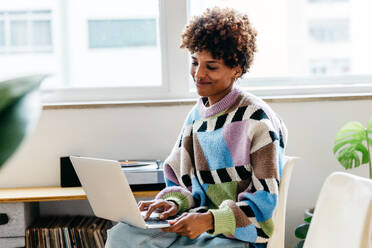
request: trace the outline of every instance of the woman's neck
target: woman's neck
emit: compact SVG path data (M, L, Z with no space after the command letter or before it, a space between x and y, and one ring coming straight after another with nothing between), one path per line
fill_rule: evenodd
M229 87L227 88L223 91L215 95L211 96L209 96L207 102L205 104L206 108L207 107L211 106L216 103L222 99L228 94L230 93L233 87Z

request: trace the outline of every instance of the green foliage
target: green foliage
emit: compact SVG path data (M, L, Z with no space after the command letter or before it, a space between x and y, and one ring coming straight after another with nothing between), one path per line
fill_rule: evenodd
M300 224L300 225L296 227L295 232L296 239L297 238L301 240L296 244L295 248L302 248L304 244L308 230L310 226L310 224L312 217L309 217L304 219L304 221L307 223Z
M295 234L296 238L301 239L305 239L310 225L308 224L310 223L306 223L299 225L295 230Z
M356 168L363 164L369 164L370 179L372 176L372 169L371 162L370 151L369 147L372 146L372 138L369 137L372 132L372 118L368 123L366 129L362 124L358 122L347 122L338 132L334 144L333 152L340 163L345 169L349 169Z
M295 248L302 248L303 246L305 241L303 240L299 241L296 245Z
M311 216L309 217L304 219L305 222L307 223L311 223L312 217Z
M32 128L37 122L41 108L41 106L38 89L41 82L47 75L36 75L34 76L22 77L6 81L0 82L0 167L6 162L17 149L26 135L30 132Z

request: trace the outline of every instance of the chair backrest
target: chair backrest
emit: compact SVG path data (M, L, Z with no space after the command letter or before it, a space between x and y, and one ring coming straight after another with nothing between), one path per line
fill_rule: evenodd
M324 247L330 248L334 247L341 248L361 248L372 247L370 242L371 236L372 212L371 204L372 194L372 180L356 176L341 172L335 172L328 177L323 185L316 204L314 213L306 239L304 244L304 248Z
M285 232L285 226L286 206L288 190L292 172L294 163L297 158L293 157L285 156L284 159L284 166L280 182L279 191L279 195L278 204L274 212L273 217L274 227L274 231L268 243L268 248L284 248Z

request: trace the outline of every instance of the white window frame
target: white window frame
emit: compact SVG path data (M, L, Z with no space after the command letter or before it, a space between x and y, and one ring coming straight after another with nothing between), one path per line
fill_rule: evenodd
M6 36L6 31L5 16L4 18L5 14L0 14L0 21L3 22L4 28L4 45L1 45L0 48L0 53L4 51L5 51L6 45L7 45L6 42L5 38ZM2 35L1 33L0 35Z
M45 53L49 53L53 52L53 44L46 46L36 46L31 43L31 39L33 34L32 21L37 21L39 20L44 21L48 21L52 22L52 13L44 14L40 14L32 13L32 11L23 11L26 13L13 15L8 12L10 11L5 11L1 17L0 15L0 20L4 21L5 45L6 46L0 47L0 53L9 53L13 54L20 53L38 53L40 52ZM28 26L27 31L28 29L27 37L29 44L25 46L14 47L11 43L11 24L10 26L11 21L25 21L27 26Z
M121 101L134 101L176 99L194 98L197 96L195 92L190 92L188 82L189 77L188 70L189 64L187 51L179 48L180 40L180 32L182 31L187 20L187 0L160 0L159 11L160 40L162 69L162 85L157 87L115 87L93 88L74 88L44 89L42 92L42 98L44 103L81 102ZM66 16L66 13L62 13L68 8L64 5L65 1L61 1L61 5L62 16ZM67 38L64 39L62 50L68 49ZM68 76L62 80L68 83ZM66 71L63 76L70 75ZM64 57L63 61L68 61ZM67 54L65 51L61 54Z
M189 55L187 51L179 48L180 40L180 35L187 21L188 15L188 0L160 0L159 13L160 42L162 58L162 85L158 87L115 87L93 88L74 88L46 89L42 91L43 104L48 104L92 102L140 101L188 99L195 99L197 95L194 89L190 91L189 60ZM253 78L241 79L240 86L254 94L263 97L283 97L294 96L292 97L347 95L361 95L372 94L372 75L370 76L351 76L329 77L325 76L304 78L297 77L275 78ZM65 1L61 1L61 6L62 16L66 16L66 10ZM64 41L63 49L68 49L67 38ZM64 76L64 80L68 85L68 71Z

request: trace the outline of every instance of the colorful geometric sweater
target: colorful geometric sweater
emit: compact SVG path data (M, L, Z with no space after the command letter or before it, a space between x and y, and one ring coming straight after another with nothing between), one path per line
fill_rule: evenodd
M156 198L171 200L177 203L179 212L188 211L210 211L214 218L214 229L211 234L223 234L230 238L234 238L251 243L251 247L265 247L273 231L273 224L272 217L278 201L278 188L283 165L284 149L286 145L287 133L285 125L266 103L253 95L234 88L224 98L209 107L204 106L207 98L201 98L188 115L175 146L170 155L164 162L164 170L167 187L160 192Z

